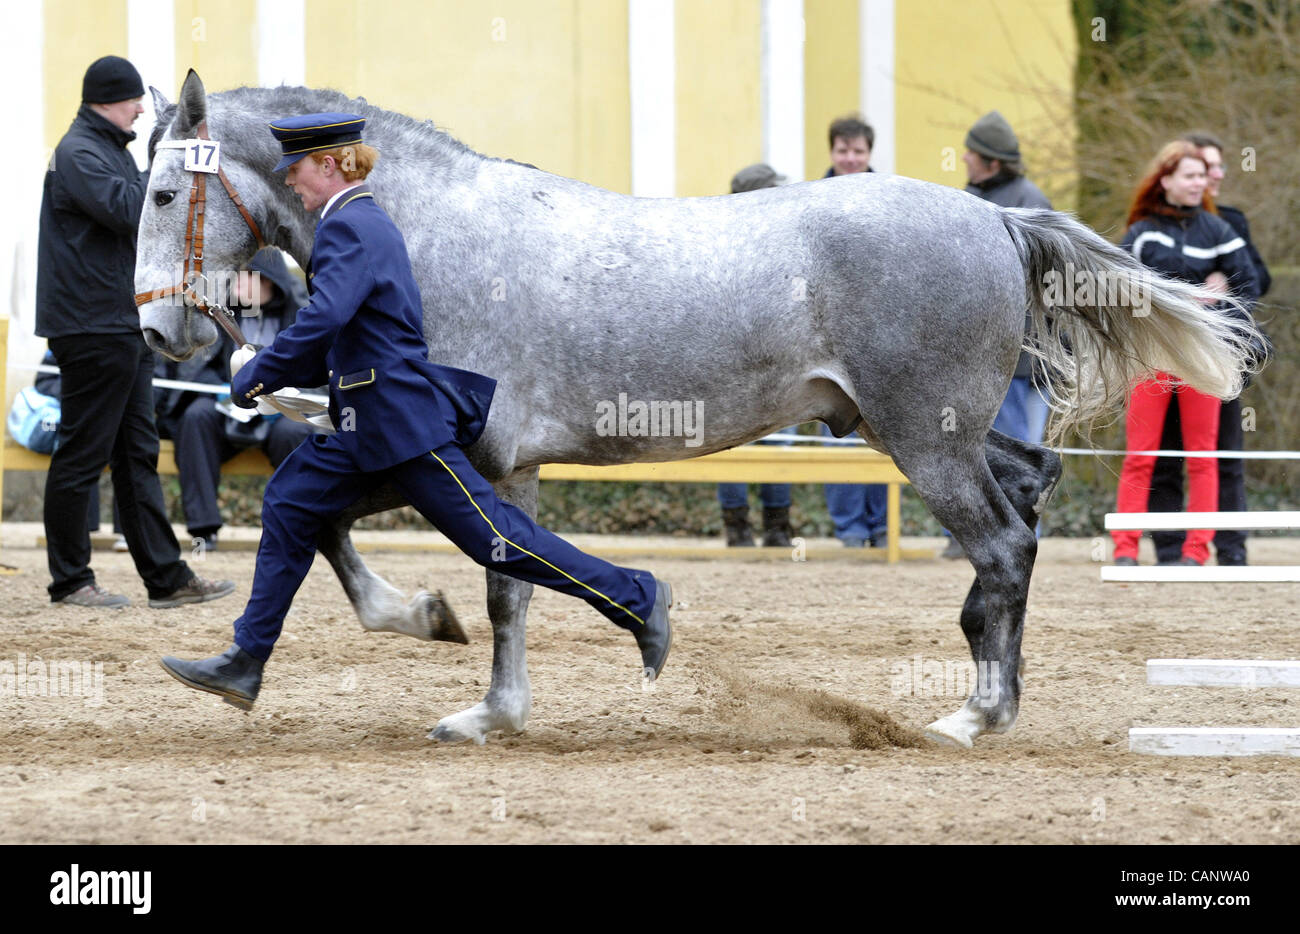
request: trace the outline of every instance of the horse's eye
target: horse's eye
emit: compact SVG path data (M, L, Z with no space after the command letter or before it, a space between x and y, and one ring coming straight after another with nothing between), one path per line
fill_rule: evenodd
M161 207L170 203L175 197L176 191L172 190L170 191L158 191L155 195L155 202L157 206Z

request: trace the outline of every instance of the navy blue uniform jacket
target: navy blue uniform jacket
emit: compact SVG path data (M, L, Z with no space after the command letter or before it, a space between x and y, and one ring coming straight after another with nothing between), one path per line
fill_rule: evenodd
M317 224L308 280L311 300L294 321L235 375L231 396L243 402L288 386L309 387L329 382L329 413L337 431L329 443L341 443L361 471L378 471L431 451L450 441L464 447L476 440L483 430L496 386L495 380L472 372L430 363L423 333L422 305L402 234L364 186L344 191Z

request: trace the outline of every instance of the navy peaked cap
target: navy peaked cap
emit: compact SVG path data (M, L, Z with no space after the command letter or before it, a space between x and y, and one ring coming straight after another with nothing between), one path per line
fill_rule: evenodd
M282 147L282 157L273 171L283 171L309 153L354 143L361 143L365 119L357 114L337 113L316 113L288 117L271 122L268 126Z

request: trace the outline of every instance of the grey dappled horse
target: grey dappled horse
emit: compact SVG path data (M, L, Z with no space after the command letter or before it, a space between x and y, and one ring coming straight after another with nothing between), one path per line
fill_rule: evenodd
M855 431L894 459L927 505L964 548L978 574L960 618L981 677L979 690L956 712L930 725L930 736L968 747L979 733L1009 731L1018 715L1021 630L1037 543L1031 529L1061 474L1057 455L990 431L1022 346L1026 308L1032 311L1037 351L1060 376L1054 400L1066 425L1122 407L1130 382L1154 369L1175 373L1202 390L1226 398L1239 390L1245 342L1185 286L1150 279L1130 257L1062 213L999 209L960 191L909 179L865 174L716 198L642 199L617 194L520 164L481 156L430 125L326 90L242 88L208 96L192 71L175 106L154 92L160 118L152 139L191 137L202 119L222 146L222 165L268 239L306 264L316 222L272 169L279 154L266 122L294 113L346 111L367 117L366 139L383 154L369 182L405 237L422 295L430 359L492 376L500 382L486 430L467 455L504 499L536 514L538 465L551 462L608 464L693 457L755 440L782 426L818 419L841 435ZM483 741L488 731L523 729L532 703L525 658L525 614L532 587L487 569L488 607L494 631L493 679L483 702L439 721L433 739ZM366 568L348 537L358 517L402 505L395 491L386 488L354 505L319 542L366 628L438 639L437 612L428 594L405 597ZM191 179L176 148L157 150L138 237L137 292L177 281ZM620 437L597 432L597 415L623 392L628 399L703 402L703 444L688 448L680 436ZM1067 264L1149 292L1151 314L1134 313L1136 299L1114 306L1045 307L1043 276ZM177 360L217 339L215 326L193 310L157 300L140 309L148 345ZM254 252L253 237L224 191L209 185L206 235L209 269L234 269Z

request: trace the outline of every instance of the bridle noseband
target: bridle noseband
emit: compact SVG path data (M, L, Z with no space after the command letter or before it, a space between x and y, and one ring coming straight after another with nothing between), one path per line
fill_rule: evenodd
M234 320L234 313L209 301L207 280L203 273L204 249L204 229L206 202L206 185L208 172L194 171L186 225L184 270L181 284L136 294L133 299L137 307L153 301L179 294L189 303L204 313L226 332L239 347L247 343ZM259 249L267 245L260 229L222 168L218 165L216 174L255 238ZM198 126L196 133L198 139L209 140L205 119ZM195 289L195 284L203 282L204 295L199 295Z

